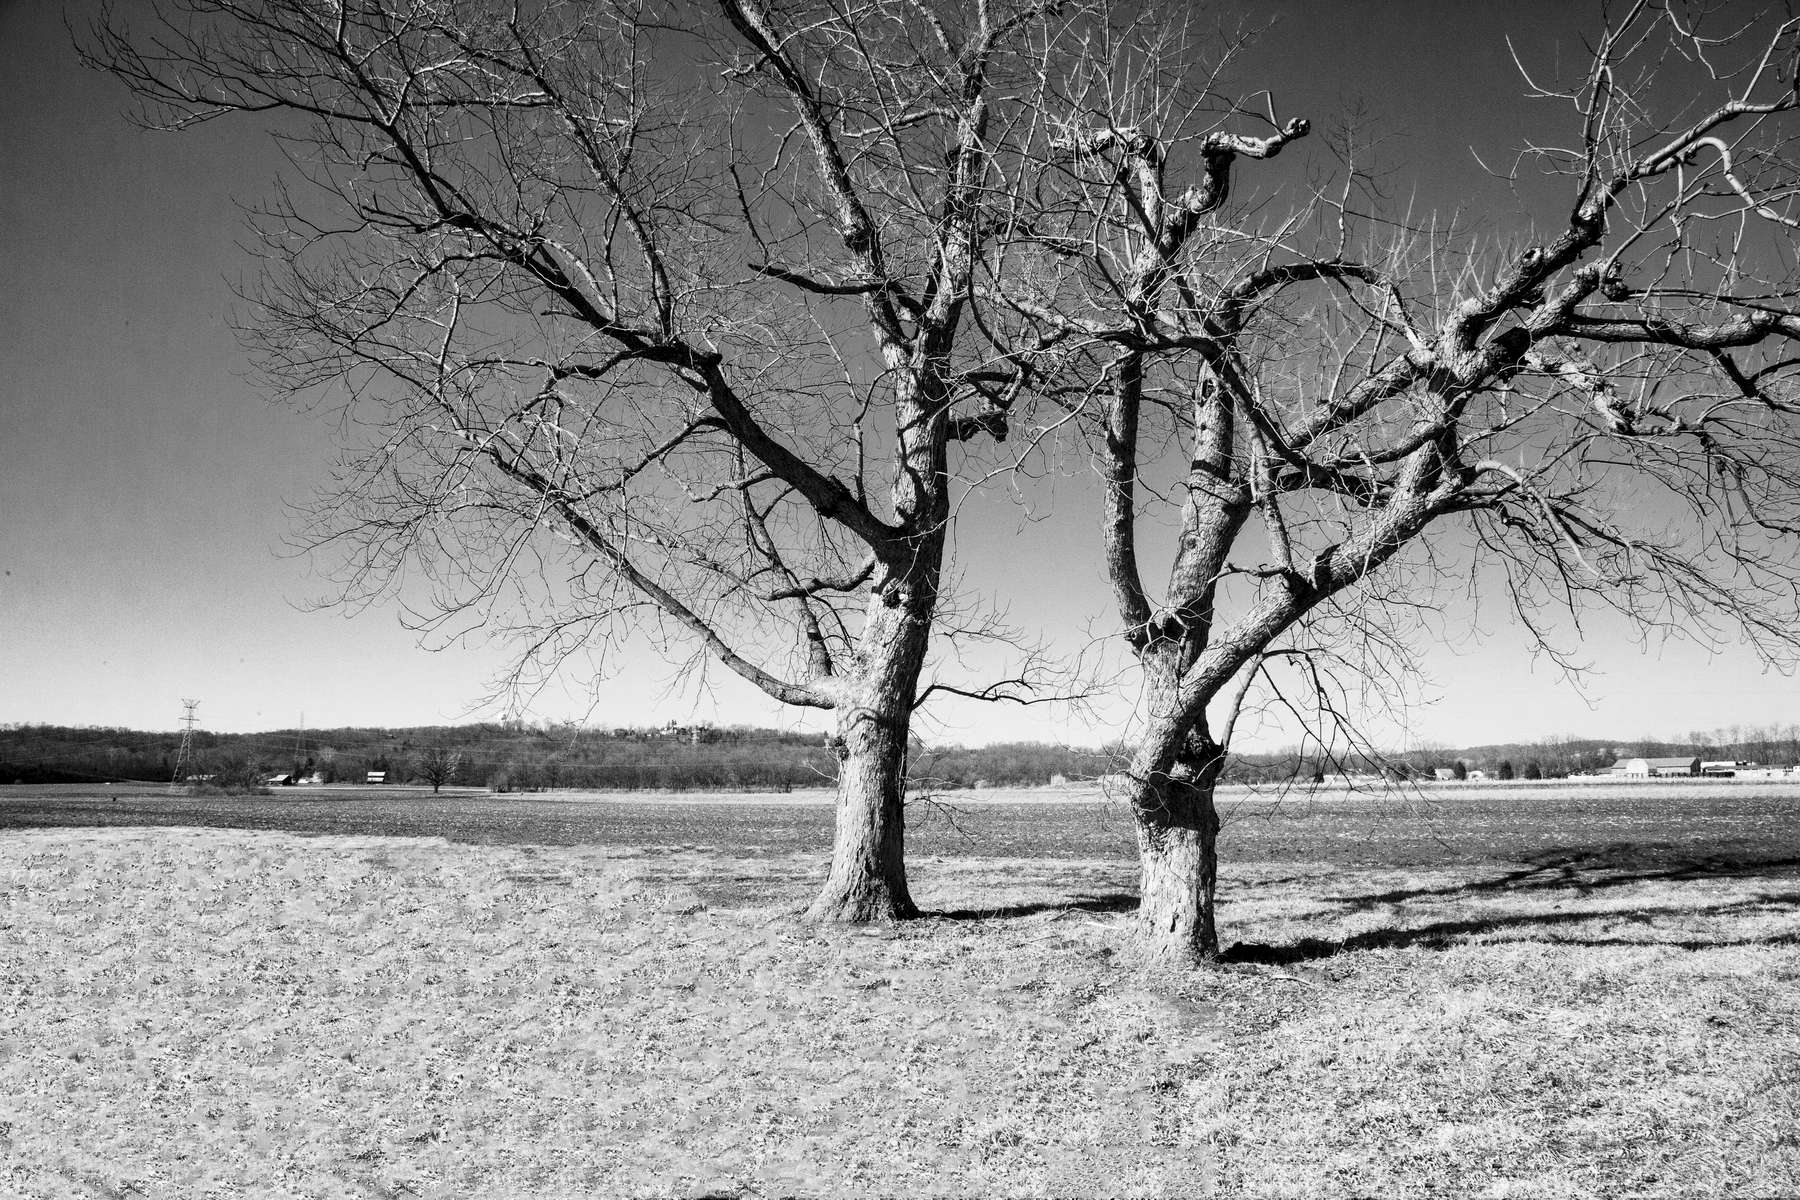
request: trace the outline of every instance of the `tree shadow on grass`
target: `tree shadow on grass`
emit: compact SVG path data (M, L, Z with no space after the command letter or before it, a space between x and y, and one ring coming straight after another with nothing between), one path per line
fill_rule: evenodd
M1222 962L1265 965L1292 965L1360 951L1403 949L1447 950L1466 943L1467 938L1509 929L1544 929L1546 937L1521 936L1510 941L1594 947L1662 947L1696 951L1741 946L1800 946L1800 932L1760 938L1650 937L1581 937L1552 932L1556 929L1618 919L1632 919L1648 924L1656 914L1692 916L1728 913L1733 906L1709 909L1616 910L1441 922L1416 927L1371 930L1338 941L1308 937L1280 945L1240 942L1221 954ZM1800 907L1800 892L1782 898L1784 907Z
M1339 940L1306 938L1284 945L1240 943L1221 956L1227 962L1287 965L1356 951L1399 948L1448 949L1479 936L1518 930L1516 940L1587 946L1656 946L1695 950L1740 946L1800 946L1800 934L1789 933L1757 938L1686 937L1673 930L1666 936L1584 936L1584 929L1625 923L1653 927L1662 919L1724 918L1788 914L1800 909L1800 889L1788 889L1721 904L1663 905L1640 904L1597 910L1507 913L1367 931ZM1631 885L1725 879L1800 880L1800 857L1770 848L1737 847L1699 852L1673 843L1621 844L1548 849L1489 879L1438 887L1400 888L1365 894L1325 897L1326 902L1344 906L1346 915L1420 900L1445 902L1514 896L1530 901L1558 891L1586 897Z
M1055 901L1001 906L923 912L923 917L955 921L1015 919L1056 912L1081 912L1101 914L1111 914L1136 911L1140 897L1134 892L1110 892Z
M1401 888L1361 895L1325 897L1328 902L1344 905L1355 911L1427 898L1446 899L1568 890L1584 896L1612 888L1647 883L1759 877L1800 879L1800 857L1787 850L1748 846L1698 850L1675 843L1617 843L1592 846L1552 848L1520 859L1518 866L1489 879L1440 887Z

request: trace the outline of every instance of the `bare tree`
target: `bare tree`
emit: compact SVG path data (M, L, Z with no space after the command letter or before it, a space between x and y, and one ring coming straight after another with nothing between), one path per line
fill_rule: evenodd
M451 748L443 742L434 742L414 754L412 763L414 776L430 784L435 795L445 783L454 783L462 762L461 752Z
M1031 121L1010 97L1031 74L1052 3L799 5L581 2L174 0L144 17L138 5L108 16L86 38L84 54L137 92L143 122L165 130L249 115L284 143L292 170L254 215L268 267L247 331L270 385L305 402L338 405L352 440L335 490L314 510L309 543L344 564L347 603L399 596L422 626L451 636L488 623L523 639L519 685L636 630L704 655L784 704L834 711L841 768L833 865L812 917L856 921L913 914L902 855L905 754L912 711L934 687L991 697L1005 684L930 678L927 652L940 613L958 459L1004 436L1022 369L969 330L971 268L990 232L991 126Z
M1553 633L1598 605L1664 634L1744 638L1774 664L1793 662L1800 590L1800 356L1792 232L1800 223L1795 159L1796 23L1643 1L1604 31L1579 79L1530 84L1572 110L1567 142L1529 147L1525 157L1567 181L1564 203L1550 226L1507 249L1361 219L1357 168L1282 213L1251 214L1227 205L1232 177L1311 131L1308 122L1223 107L1193 88L1186 51L1163 35L1124 30L1111 75L1067 75L1061 85L1064 167L992 260L983 297L1024 331L1057 332L1078 349L1061 366L1088 379L1105 490L1104 557L1126 641L1145 677L1136 743L1124 776L1142 854L1141 932L1155 953L1185 960L1215 957L1216 781L1247 705L1290 706L1328 747L1355 738L1368 704L1388 702L1447 585L1498 591L1545 650L1570 667ZM1160 595L1144 582L1140 529L1158 520L1171 529L1175 550Z

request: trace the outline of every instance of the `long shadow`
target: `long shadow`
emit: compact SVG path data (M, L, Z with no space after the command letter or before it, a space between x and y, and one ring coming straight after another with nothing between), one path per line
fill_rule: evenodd
M1741 946L1800 946L1800 933L1748 939L1595 937L1578 936L1579 926L1612 921L1627 921L1646 926L1661 917L1749 915L1800 909L1800 889L1710 907L1647 906L1580 912L1528 914L1444 921L1413 927L1370 930L1341 940L1307 938L1281 945L1240 942L1220 955L1223 962L1239 964L1290 965L1361 951L1416 948L1446 950L1464 943L1468 938L1505 930L1543 930L1548 936L1534 939L1561 945L1603 946L1622 945L1658 946L1694 950ZM1058 901L983 908L925 912L923 918L958 921L1018 919L1053 912L1120 913L1134 911L1140 902L1137 894L1117 892Z
M1552 931L1600 922L1621 920L1647 925L1659 917L1727 916L1786 912L1800 909L1800 889L1719 905L1698 907L1640 906L1609 910L1509 915L1437 922L1413 927L1369 930L1337 941L1308 937L1283 945L1239 942L1220 956L1224 962L1269 965L1289 965L1364 950L1416 948L1445 951L1470 937L1511 929L1543 929L1549 936L1537 939L1555 944L1594 946L1625 945L1670 947L1693 950L1740 946L1800 946L1800 934L1781 934L1763 938L1725 939L1669 937L1663 938L1599 938L1559 935Z
M1487 879L1440 887L1401 888L1366 894L1321 897L1352 912L1420 900L1522 895L1563 890L1586 896L1631 884L1740 878L1800 878L1800 856L1759 847L1729 852L1695 853L1674 843L1615 843L1550 849L1526 857L1518 868ZM1504 915L1368 931L1337 942L1309 937L1284 947L1242 942L1224 954L1226 962L1292 963L1358 950L1402 947L1448 948L1469 937L1505 929L1564 928L1614 919L1647 924L1658 917L1709 916L1785 911L1800 907L1800 890L1710 907L1637 906L1597 911ZM1061 910L1109 914L1135 911L1141 898L1134 892L1113 892L1045 902L928 912L923 917L957 921L1018 919ZM1649 944L1695 948L1744 944L1790 944L1795 939L1785 936L1749 941L1694 939L1589 939L1558 935L1556 942L1586 945ZM1295 876L1250 884L1253 889L1305 879Z
M1800 877L1800 856L1757 848L1728 852L1694 854L1673 843L1617 843L1595 846L1554 848L1523 858L1521 866L1490 879L1441 887L1404 888L1360 895L1324 897L1328 902L1347 905L1354 911L1418 899L1571 890L1583 895L1638 883L1757 877Z
M956 921L963 921L1024 918L1045 913L1069 911L1093 913L1117 913L1135 911L1141 898L1135 893L1114 892L1095 895L1082 896L1066 900L993 907L923 912L922 917Z

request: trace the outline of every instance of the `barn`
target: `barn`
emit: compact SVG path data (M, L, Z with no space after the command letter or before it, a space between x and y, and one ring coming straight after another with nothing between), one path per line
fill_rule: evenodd
M1700 774L1701 762L1698 756L1685 757L1629 758L1617 760L1610 769L1610 774L1617 776L1646 778L1661 777L1696 776Z

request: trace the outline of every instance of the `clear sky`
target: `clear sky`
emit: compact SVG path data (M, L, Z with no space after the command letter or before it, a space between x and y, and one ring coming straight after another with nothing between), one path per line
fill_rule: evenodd
M388 609L347 616L306 606L330 591L305 560L282 555L288 503L305 499L325 477L331 454L330 428L256 395L228 322L234 283L248 271L235 199L254 199L280 163L249 126L222 126L180 136L144 133L123 120L124 90L75 64L56 0L0 0L0 720L174 728L184 697L198 698L204 727L239 731L291 726L439 723L499 713L480 704L506 657L481 642L426 651ZM1526 101L1504 35L1534 64L1578 58L1598 8L1564 3L1287 2L1253 6L1276 25L1236 77L1266 81L1281 115L1325 119L1359 101L1384 136L1395 192L1424 210L1484 212L1497 231L1519 226L1532 202L1558 220L1557 198L1517 196L1482 171L1470 148L1491 164L1509 161L1529 132L1565 115ZM1464 744L1564 734L1628 738L1794 719L1795 681L1763 674L1747 652L1705 656L1690 646L1641 648L1624 628L1597 622L1579 648L1595 669L1584 697L1529 660L1518 632L1497 607L1425 657L1436 686L1412 723L1411 739ZM976 589L1041 577L1011 606L1014 620L1073 642L1109 615L1085 491L1072 484L1040 504L1037 524L997 504L959 531L959 554ZM673 718L793 726L801 719L716 670L707 689L673 687L674 671L639 649L603 684L577 678L539 697L525 716L642 725ZM922 730L929 740L976 742L1030 738L1094 744L1115 734L1119 705L1081 719L1043 709L968 706L942 709ZM1305 175L1304 143L1275 170L1239 187L1272 188Z

